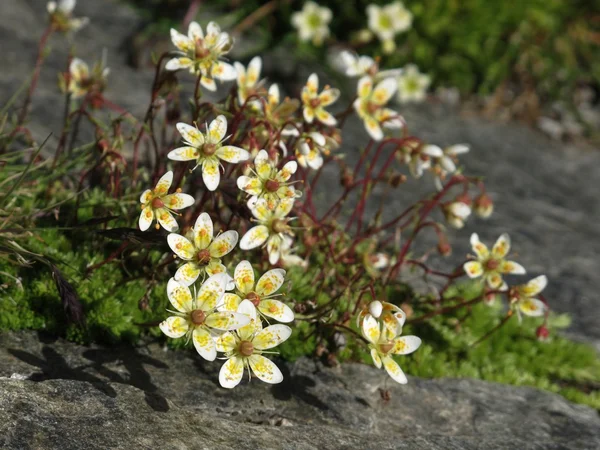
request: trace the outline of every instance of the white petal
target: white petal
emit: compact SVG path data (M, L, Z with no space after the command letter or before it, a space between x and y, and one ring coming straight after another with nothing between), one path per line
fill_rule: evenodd
M219 382L221 386L228 389L232 389L239 384L242 378L244 370L243 359L238 357L233 356L224 363L220 370L219 375Z
M238 232L230 230L218 235L209 246L210 255L214 258L220 258L232 251L238 241Z
M157 220L162 227L169 232L173 232L178 231L179 227L177 222L171 213L165 208L159 208L155 213Z
M403 355L409 354L417 350L420 346L422 341L419 337L410 335L408 336L399 337L394 340L394 348L390 351L394 354Z
M142 210L139 220L139 227L141 231L146 231L151 225L153 221L154 217L154 213L151 207L149 206Z
M268 359L263 356L254 354L249 359L250 366L253 372L258 378L264 382L271 384L275 384L280 383L283 379L283 375L279 369L272 361Z
M180 161L187 161L196 160L200 155L198 150L196 147L188 146L177 148L169 152L167 156L169 160Z
M227 129L227 121L224 115L219 115L210 123L208 132L209 138L210 143L218 143L222 141L225 136Z
M497 258L503 258L509 253L511 244L510 238L507 233L503 233L498 239L494 245L492 251L493 256Z
M406 376L402 370L396 362L389 356L385 356L382 360L384 368L393 380L401 384L406 384L408 380L407 380Z
M176 126L178 131L186 142L192 146L199 147L203 145L205 141L204 136L196 127L186 124L182 122L178 122Z
M275 347L288 339L291 335L292 331L290 327L282 324L277 324L275 325L270 325L257 333L252 341L254 348L261 350L266 350Z
M214 310L225 292L228 280L227 274L222 273L210 276L202 285L197 294L197 305L195 306L205 311Z
M282 302L277 300L271 299L266 299L259 302L258 310L264 315L271 318L283 323L289 323L293 321L295 317L293 311L286 305Z
M251 157L248 151L238 147L228 145L230 146L224 146L220 148L216 151L216 155L221 159L228 162L233 163L237 163L248 160Z
M258 281L256 285L256 293L261 297L270 295L277 291L281 286L285 279L286 271L282 269L272 269L263 274Z
M238 290L243 293L246 294L250 292L254 289L255 280L254 273L252 266L249 261L243 259L236 267L234 273L234 278L235 284Z
M199 249L205 249L208 247L212 240L214 232L213 227L213 223L210 217L207 213L201 213L196 220L193 229L194 245Z
M177 281L173 277L168 281L167 290L167 295L170 302L176 310L183 313L190 312L193 308L193 298L190 289L186 286Z
M202 165L202 177L204 182L206 186L209 191L215 191L219 185L220 179L220 175L219 166L218 162L216 158L212 158L204 161Z
M175 254L180 258L184 260L191 260L194 256L195 249L192 243L185 237L175 233L172 233L167 236L167 241L170 247Z
M379 324L375 318L371 315L367 315L363 320L362 329L362 333L365 338L370 342L374 344L378 342L380 335L380 328Z
M193 335L192 339L194 346L201 357L208 361L214 361L216 357L216 345L213 338L209 332L203 327L196 327L193 332Z
M269 231L267 227L263 225L259 225L252 228L244 235L240 241L239 245L242 250L248 250L253 249L260 246L265 243L269 235Z
M159 324L159 327L163 333L169 337L174 338L179 338L185 335L189 328L187 321L183 318L178 316L171 316L164 321Z

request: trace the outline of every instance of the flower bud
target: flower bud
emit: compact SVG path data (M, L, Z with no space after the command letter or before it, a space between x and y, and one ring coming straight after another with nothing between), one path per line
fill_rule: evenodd
M383 310L383 306L381 302L376 300L372 302L368 305L369 312L373 317L377 319L381 316Z
M549 333L550 335L548 328L544 325L542 325L537 328L536 332L536 336L539 341L543 342L547 340L549 337Z
M492 199L485 193L482 193L475 199L474 206L475 213L479 216L483 218L488 218L492 214L494 207Z
M443 256L449 256L452 252L452 248L445 234L440 234L438 242L437 247L438 252Z

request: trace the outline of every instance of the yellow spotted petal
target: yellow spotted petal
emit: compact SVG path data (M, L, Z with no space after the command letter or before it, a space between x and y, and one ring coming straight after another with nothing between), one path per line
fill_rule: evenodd
M389 356L384 356L382 359L383 365L386 371L390 376L393 380L401 384L406 384L408 380L407 380L406 376L402 370L396 362Z
M522 313L528 316L535 317L543 316L546 310L546 306L541 300L531 298L527 298L519 302L518 306Z
M282 324L278 324L274 325L270 325L257 333L252 341L255 349L262 350L266 350L275 347L289 338L292 331L290 327Z
M329 126L335 126L337 123L337 121L333 115L324 109L320 107L316 109L315 114L317 119L322 123Z
M274 319L280 322L284 323L288 323L294 321L294 314L292 310L286 305L282 302L277 300L269 299L260 301L258 308L261 313L266 316Z
M221 386L228 389L232 389L239 384L241 380L243 375L244 369L243 359L238 357L233 356L224 363L219 373L219 382Z
M248 250L253 249L260 246L265 243L265 242L269 236L269 231L267 227L263 225L259 225L252 228L241 238L240 243L240 248L243 250Z
M473 251L479 260L486 260L489 256L489 251L486 245L481 242L477 233L473 233L471 236L470 241Z
M184 260L190 260L194 257L195 253L195 249L193 244L185 237L175 233L172 233L167 236L167 241L169 246L174 253L180 258Z
M377 105L385 105L396 91L397 85L397 81L393 78L388 78L378 83L373 92L371 97L371 101Z
M196 282L201 273L202 269L193 262L187 262L182 266L178 269L174 276L175 280L187 286L189 286Z
M249 261L243 259L236 267L234 273L234 279L237 289L241 292L245 294L251 292L254 288L255 281L254 272L252 266Z
M186 53L194 49L194 44L191 39L187 36L178 32L177 30L171 29L170 31L172 43L180 50Z
M334 89L327 89L321 92L318 97L320 101L320 105L323 106L327 106L332 104L337 101L340 95L340 93L339 89L338 89L332 88Z
M219 259L214 259L210 260L212 261L205 267L206 272L209 276L217 274L226 273L226 267L222 264L221 264Z
M188 38L194 42L204 38L204 35L201 27L197 22L193 21L189 23L188 32Z
M307 90L312 93L316 93L318 89L319 85L319 81L318 76L315 72L309 76L306 85Z
M357 93L359 98L368 98L372 92L373 84L371 77L367 76L363 76L358 82L357 89Z
M380 357L376 349L372 348L370 351L371 356L374 364L378 369L382 367L382 362Z
M275 217L282 218L288 215L291 211L294 205L294 198L289 198L287 199L282 199L279 203L274 213Z
M175 280L175 278L171 278L168 283L167 288L167 295L171 303L176 310L183 313L190 312L193 308L193 298L190 289L186 286Z
M362 333L365 338L371 343L375 344L379 341L380 335L380 327L377 321L374 317L369 314L364 319L362 325Z
M503 280L500 274L499 274L495 272L493 273L488 274L487 278L487 282L488 286L492 289L497 289L501 288L503 284Z
M417 350L420 346L422 341L419 337L410 335L408 336L399 337L394 340L394 345L391 351L393 354L404 355L409 354Z
M225 293L222 298L220 304L217 308L221 311L237 311L240 304L242 300L238 295L231 293Z
M289 180L289 179L297 170L297 162L295 161L288 161L283 167L277 174L276 179L281 182L285 182Z
M194 244L197 249L206 249L209 245L212 240L214 232L213 223L210 217L207 213L201 213L196 220L195 224L193 228L193 234Z
M212 258L220 258L225 255L229 253L237 244L238 240L238 232L230 230L221 234L215 238L209 246L208 249Z
M159 327L163 333L169 337L174 338L179 338L185 335L189 328L188 322L184 318L176 316L171 316L164 321L159 324Z
M262 183L260 179L255 177L241 176L237 178L237 185L239 189L251 195L257 196L262 193L263 189Z
M208 361L214 361L216 357L216 345L213 338L207 329L203 327L196 327L193 332L192 340L195 348L202 358Z
M145 204L149 202L152 196L152 190L148 189L144 191L140 197L140 203Z
M259 56L255 56L250 62L248 66L246 84L250 87L255 85L260 77L260 74L262 66L262 61Z
M227 146L223 146L216 151L216 156L225 161L232 163L237 163L248 160L251 157L248 151L238 147L229 145Z
M255 169L260 178L265 179L269 177L271 173L272 169L272 165L269 159L267 151L263 149L259 151L254 160Z
M510 249L510 238L508 234L504 233L498 239L494 245L492 251L493 256L498 259L503 258L509 253Z
M174 194L167 195L161 199L164 202L165 206L171 209L176 210L180 210L190 206L194 204L194 198L190 195L182 193L176 193Z
M219 185L220 179L220 175L218 159L213 157L205 160L202 165L202 177L204 182L206 186L209 191L215 191Z
M513 261L502 261L498 270L502 273L511 274L525 274L526 272L525 268L521 265Z
M240 328L249 324L251 319L246 315L235 312L227 311L220 311L208 315L205 322L208 327L220 330L232 330Z
M218 304L226 289L228 278L227 274L222 273L211 276L203 283L197 295L197 302L196 307L206 311L214 309Z
M253 373L262 381L271 384L276 384L283 381L283 375L277 366L270 360L261 355L254 354L249 357L249 363Z
M547 283L547 278L545 275L541 275L535 278L534 278L525 284L518 287L521 294L527 297L531 297L538 294L546 287Z
M169 152L167 156L169 160L170 159L176 161L189 161L196 160L199 156L199 152L197 148L189 146L185 146L183 147L177 148Z
M275 265L279 261L281 254L282 238L278 235L271 235L267 242L267 251L269 258L269 264Z
M468 261L470 262L466 262L463 266L463 270L464 269L466 274L471 278L475 278L480 277L483 273L483 268L482 264L478 261Z
M140 215L139 222L139 227L141 231L146 231L151 225L153 221L154 217L154 213L151 207L149 206L143 209Z
M189 125L182 122L178 122L176 127L186 143L193 147L199 147L203 145L205 141L204 135L194 126Z
M237 341L233 333L227 332L217 338L215 341L217 351L225 353L234 350L237 344Z
M258 316L257 311L252 302L248 300L243 300L238 307L237 313L243 314L249 318L250 322L246 325L238 329L237 333L241 340L251 340L255 333L262 331L262 321Z
M179 228L178 224L171 212L164 208L160 208L155 211L155 213L157 220L164 229L170 232L176 232Z
M172 183L173 179L173 171L168 171L160 178L155 187L154 191L157 196L162 196L166 195Z
M176 71L182 69L190 68L193 64L193 62L190 58L186 57L176 57L169 60L165 66L166 71Z
M315 110L311 107L308 106L303 108L303 116L305 121L310 124L314 121L315 115Z
M256 285L256 290L257 294L262 297L271 295L279 289L283 283L285 279L286 271L282 269L272 269L267 272L261 276Z
M209 141L216 144L221 142L225 136L227 129L227 121L224 115L220 115L210 123L208 133Z

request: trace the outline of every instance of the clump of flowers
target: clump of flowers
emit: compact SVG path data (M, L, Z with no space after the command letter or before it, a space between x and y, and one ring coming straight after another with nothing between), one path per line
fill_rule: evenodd
M292 15L292 25L298 30L300 41L310 41L317 46L321 46L330 33L329 28L329 24L332 18L332 13L329 8L320 6L316 3L311 1L304 2L303 10Z

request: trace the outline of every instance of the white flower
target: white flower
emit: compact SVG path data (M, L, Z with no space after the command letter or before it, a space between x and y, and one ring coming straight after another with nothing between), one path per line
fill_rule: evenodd
M224 115L219 115L216 119L212 121L208 127L208 131L204 134L200 132L197 128L183 123L178 123L177 128L183 139L186 146L175 149L168 153L168 158L172 160L181 161L185 161L196 160L195 168L202 165L202 176L205 184L208 190L213 191L218 187L220 181L219 160L235 163L247 160L250 156L248 151L238 147L229 145L223 145L223 141L227 139L225 136L227 129L227 121Z
M420 102L425 99L425 95L431 81L430 76L426 74L421 74L416 66L411 64L405 67L402 73L398 78L398 98L401 103L416 102Z
M254 161L255 171L255 176L253 177L242 175L237 180L237 185L239 189L251 195L253 199L264 198L271 209L275 208L279 200L287 198L297 198L301 196L301 192L296 190L288 181L297 169L297 163L294 161L288 161L280 171L270 159L266 150L261 150L257 155Z
M173 194L167 194L173 179L173 172L169 171L162 176L157 183L154 189L148 189L143 192L140 198L142 206L142 211L139 220L139 226L140 230L145 231L149 228L155 218L164 229L171 232L179 229L178 225L172 214L172 210L180 210L192 205L194 202L194 198L187 194L180 193L180 188ZM158 223L155 227L159 228Z
M519 320L520 322L522 318L521 313L531 317L539 317L545 314L548 308L546 304L535 297L547 286L547 278L545 275L541 275L522 285L510 288L509 293L509 298L511 305L517 312Z
M315 46L320 46L329 35L329 29L328 25L332 18L332 13L330 9L319 5L311 1L304 2L303 10L292 15L292 25L298 29L300 40L305 41L311 40Z
M202 213L198 217L190 233L189 239L178 234L172 233L168 235L167 240L170 247L176 255L186 263L179 268L174 276L176 280L188 286L194 283L203 271L210 275L227 272L225 266L221 264L221 258L232 251L238 241L238 235L236 231L230 230L220 234L213 239L214 230L212 221L208 213Z
M368 23L369 28L384 44L384 48L388 54L395 49L394 39L397 34L408 30L412 24L412 14L404 6L402 2L397 1L382 7L372 4L367 7Z
M469 150L469 146L462 144L457 144L444 148L443 150L439 147L434 145L428 146L436 149L434 153L441 154L441 156L433 158L434 163L432 169L434 176L434 181L437 189L442 190L444 182L448 174L453 174L456 170L456 164L458 161L457 155L467 153Z
M240 106L244 105L249 97L257 94L262 83L260 80L260 74L262 66L262 61L260 57L256 55L250 62L247 69L239 62L233 63L237 73L238 99ZM248 103L254 108L260 107L261 102L257 99L253 99Z
M509 261L505 259L510 250L510 238L508 234L504 233L498 239L490 252L486 245L481 242L477 234L473 233L470 239L472 249L476 256L476 260L467 262L463 266L466 274L471 278L483 277L487 284L491 289L505 289L506 285L503 280L502 274L526 274L524 267L513 261Z
M464 227L464 223L470 215L472 210L470 206L463 202L459 201L455 201L448 204L444 205L443 210L445 217L447 221L450 226L456 229L460 229Z
M406 318L406 314L396 305L386 302L375 300L369 304L367 309L362 310L357 317L357 328L362 329L364 320L371 317L381 321L383 325L386 339L392 339L401 334Z
M395 92L397 87L395 80L391 78L384 79L373 88L373 79L369 76L364 76L359 80L357 88L357 98L354 103L354 107L357 113L364 123L365 127L371 138L377 141L383 140L384 134L382 128L388 128L397 129L403 127L403 119L399 114L385 106Z
M47 10L50 15L52 27L57 31L66 32L74 31L75 32L79 30L89 23L89 18L86 17L78 18L71 17L76 4L76 0L59 0L58 2L54 1L47 2Z
M303 104L303 115L306 122L310 124L316 119L325 125L332 126L336 125L337 121L334 116L323 108L336 102L340 95L339 89L331 88L326 85L321 93L318 93L319 83L318 75L314 73L309 76L306 84L302 90L301 97Z
M229 52L233 45L233 39L225 32L221 32L219 25L211 21L207 26L205 36L200 25L196 22L191 22L188 29L188 36L184 35L171 28L171 38L173 43L179 50L180 55L168 61L165 70L174 71L187 68L193 75L201 76L200 84L208 90L215 91L216 87L215 79L223 81L230 81L236 79L237 73L233 66L220 60L225 55Z
M105 89L107 82L107 78L110 72L109 68L105 67L103 62L95 65L91 73L88 65L82 60L78 58L73 58L69 66L69 71L67 75L59 74L59 86L63 92L69 92L74 99L82 97L90 93L100 93Z
M295 254L295 250L293 247L293 240L290 236L284 235L281 247L280 262L284 267L288 267L297 266L304 268L308 267L308 262L301 257Z
M323 134L316 132L310 132L310 133L302 135L298 141L295 154L298 162L304 168L309 167L314 170L318 170L324 163L323 155L328 156L331 151L338 148L339 144L336 140L329 136L324 136Z
M377 368L383 367L393 380L402 384L406 384L407 380L406 376L400 367L392 357L392 355L404 355L409 354L417 350L421 344L421 339L416 336L390 337L386 332L382 332L380 324L373 316L369 314L363 319L361 330L362 334L369 343L370 352L374 363Z
M286 270L280 269L273 269L266 272L255 282L254 270L249 262L244 260L237 265L234 272L234 280L236 289L235 293L226 293L223 298L223 303L222 310L231 311L236 311L243 300L248 300L255 306L262 315L272 318L280 322L286 323L294 321L294 314L292 310L282 302L273 298L279 294L274 294L282 285L285 279Z
M269 87L266 102L262 102L265 119L277 129L283 128L280 133L284 136L298 136L299 134L297 128L287 122L293 119L293 114L300 108L300 101L297 99L291 99L286 97L282 102L278 85L274 84ZM280 140L280 144L284 143Z
M443 152L439 147L432 145L419 145L415 146L408 146L403 149L404 161L408 164L411 175L416 178L420 178L423 174L424 170L431 168L431 162L432 158L440 158L443 156Z
M347 77L361 77L367 75L373 78L374 83L380 81L386 78L397 77L402 73L402 69L393 69L381 71L380 72L378 63L372 58L368 56L361 56L347 50L342 50L337 56L334 63Z
M227 332L220 336L216 342L217 350L224 353L227 360L222 367L219 374L219 382L223 388L233 388L240 383L245 368L261 380L270 384L280 383L283 379L283 375L277 366L270 360L264 357L262 353L272 353L271 349L288 339L291 334L291 328L282 324L272 325L262 329L261 321L257 316L256 309L250 301L244 300L240 304L237 312L250 318L250 323L234 332Z
M281 254L281 248L285 235L292 235L291 228L288 223L291 219L286 217L290 212L294 203L294 199L287 199L281 200L275 209L271 209L265 199L260 199L254 202L249 202L249 207L258 224L246 232L240 241L240 248L244 250L250 250L266 244L270 264L274 265L279 261Z
M167 293L169 300L175 311L169 311L175 314L159 324L160 330L170 338L179 338L187 335L188 340L191 338L198 353L206 360L213 361L216 357L216 346L213 336L213 330L225 331L239 328L250 323L250 318L242 313L216 310L220 303L228 281L228 276L224 274L218 274L206 279L194 297L188 287L171 278L167 286Z

